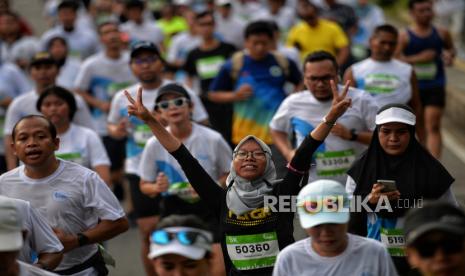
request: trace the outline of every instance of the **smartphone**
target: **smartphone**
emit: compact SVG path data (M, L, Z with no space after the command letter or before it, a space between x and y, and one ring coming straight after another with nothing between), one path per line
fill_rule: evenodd
M385 187L380 191L383 193L391 192L397 190L396 183L394 180L377 180L377 183L381 184Z

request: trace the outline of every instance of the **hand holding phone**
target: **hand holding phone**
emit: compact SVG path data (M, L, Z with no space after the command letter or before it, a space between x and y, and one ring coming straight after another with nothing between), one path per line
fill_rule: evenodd
M377 183L382 184L384 186L382 190L380 191L383 193L392 192L397 190L396 183L394 180L377 180Z

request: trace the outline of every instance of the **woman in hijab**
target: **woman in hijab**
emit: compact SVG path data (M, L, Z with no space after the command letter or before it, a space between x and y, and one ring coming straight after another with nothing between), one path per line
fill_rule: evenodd
M328 134L336 121L350 105L350 99L346 99L349 83L344 87L344 91L339 95L336 85L332 82L333 96L333 102L330 112L323 118L323 122L317 126L298 148L294 157L288 165L288 173L282 181L275 180L276 172L271 157L271 150L265 143L253 136L248 136L243 139L234 150L230 174L227 179L228 189L221 188L205 171L199 163L179 140L172 136L142 104L142 88L139 89L136 101L126 92L129 103L127 113L138 117L148 125L160 143L180 164L190 183L218 220L220 227L221 242L227 274L232 275L271 275L276 257L280 250L294 242L293 235L293 212L278 212L279 206L266 207L265 196L273 196L274 203L278 203L278 196L285 196L288 204L282 207L291 208L290 196L298 194L304 174L309 170L312 155Z
M403 216L409 208L421 207L423 200L443 199L457 204L450 187L454 180L444 167L426 150L422 147L415 137L415 126L416 120L413 110L408 106L401 104L389 104L379 110L376 117L376 128L370 146L353 165L348 174L346 189L348 193L358 197L354 198L358 203L368 197L368 206L375 212L369 212L362 208L361 212L352 213L349 230L353 233L379 240L385 244L397 267L400 275L410 270L405 258L403 228Z

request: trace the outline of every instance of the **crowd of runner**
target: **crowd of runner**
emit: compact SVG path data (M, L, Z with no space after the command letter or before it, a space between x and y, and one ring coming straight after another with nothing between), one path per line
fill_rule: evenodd
M38 38L28 20L12 10L9 1L0 1L0 230L0 275L70 275L81 276L108 275L107 265L116 266L104 243L127 230L132 225L139 230L140 245L141 252L126 252L139 255L146 276L195 275L465 275L465 214L452 191L453 178L441 164L441 120L446 101L446 66L452 65L456 54L452 33L434 23L434 10L446 6L441 0L409 0L406 6L412 25L399 29L386 23L382 9L369 0L171 0L45 0L43 14L51 27ZM449 4L463 13L463 0Z

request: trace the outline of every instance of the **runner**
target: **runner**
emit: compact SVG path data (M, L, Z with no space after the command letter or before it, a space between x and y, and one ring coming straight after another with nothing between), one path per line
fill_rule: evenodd
M53 86L44 90L37 101L36 108L48 119L54 124L57 130L57 135L60 140L60 147L55 153L56 157L77 163L83 166L93 170L111 187L110 172L110 161L100 138L96 132L90 129L73 124L72 122L76 109L76 102L72 93L61 87L57 86Z
M134 117L127 119L127 106L128 102L122 90L114 96L108 119L108 130L110 135L117 139L127 138L126 146L125 173L130 187L131 197L142 241L141 254L144 265L147 275L153 275L153 268L147 256L149 251L149 237L152 230L157 221L156 216L159 212L157 201L141 193L139 186L140 179L138 169L142 152L147 141L152 135L148 127L140 120ZM160 87L169 83L169 80L163 79L162 74L165 62L162 58L158 49L153 43L141 41L132 46L129 65L132 71L139 81L139 83L127 88L131 95L136 96L138 87L142 86L144 90L144 102L150 110L154 109L155 101ZM192 117L194 121L204 123L208 122L208 117L199 98L192 91L187 90L194 104L194 108Z
M107 186L98 176L95 172L72 162L56 159L54 152L59 146L59 140L56 136L56 130L52 123L42 116L36 115L29 115L20 120L15 126L12 133L13 141L12 147L15 153L23 163L25 164L0 176L0 194L10 197L26 200L46 218L63 245L65 254L63 260L55 271L62 275L74 275L84 276L107 275L107 271L97 244L112 238L128 229L128 223L123 211L117 200Z
M426 135L426 146L433 156L437 158L441 156L442 141L441 136L441 119L445 105L445 99L446 79L444 66L451 65L455 55L455 51L452 39L448 31L440 28L436 28L432 23L434 17L433 10L433 4L431 0L409 0L409 6L410 14L414 22L412 26L405 31L400 33L399 42L397 52L398 56L404 61L413 65L419 82L419 90L420 98L424 108L424 115Z
M381 108L376 116L376 127L370 146L360 159L356 161L348 172L346 188L349 194L361 197L356 200L361 201L368 197L370 206L374 209L374 213L363 209L359 212L352 213L351 226L350 232L382 241L385 245L393 259L399 274L403 274L410 271L405 255L403 228L405 212L410 208L417 206L420 200L436 199L441 198L457 205L457 201L451 191L451 186L454 180L444 167L419 144L415 137L415 115L410 107L400 104L390 104ZM388 208L375 210L375 208L379 204L390 206Z
M192 188L177 161L167 152L156 138L152 137L146 142L139 166L140 184L140 189L146 196L153 197L161 195L160 210L161 218L173 214L193 214L204 220L214 234L211 274L220 276L225 274L225 270L221 250L218 223L212 212L204 202L200 200L198 195ZM199 124L192 123L190 119L193 106L189 95L183 87L176 84L168 84L160 87L155 103L155 110L167 124L170 133L178 139L183 141L185 145L199 161L211 178L218 182L224 188L231 161L231 150L229 146L219 133Z
M80 58L73 57L69 55L69 47L65 38L58 36L50 39L46 49L59 66L59 74L57 77L56 84L63 87L67 89L74 89L74 81L79 71L81 64Z
M214 213L220 224L220 234L227 275L242 275L271 274L278 251L293 242L293 213L270 212L268 208L264 208L264 195L296 195L300 188L300 183L305 173L310 168L310 161L306 156L313 153L328 134L334 123L345 111L350 106L350 99L345 98L348 91L348 85L344 87L344 91L340 97L335 84L333 84L333 107L326 117L326 123L321 123L303 142L288 166L288 173L282 182L277 181L275 168L271 158L271 150L264 142L253 136L247 136L240 142L234 151L234 159L231 165L231 171L226 181L228 189L222 189L208 174L180 141L168 132L150 112L142 104L142 88L138 89L137 102L126 92L129 102L128 113L137 117L146 122L162 146L178 160L191 185ZM267 249L263 251L248 252L248 248L257 248L257 244L266 244ZM247 252L241 249L246 248Z
M152 233L150 238L151 246L149 257L158 276L184 275L193 276L209 276L209 268L212 264L211 258L213 235L203 223L200 219L192 215L187 215L183 216L177 215L171 215L161 220L158 225L156 230Z
M288 162L293 158L296 149L302 142L307 134L315 128L331 108L332 94L330 81L338 82L338 66L334 57L326 52L315 52L306 58L304 65L304 82L308 90L293 94L284 100L270 123L271 132L274 143ZM352 107L339 119L337 124L332 129L330 134L316 152L312 162L317 166L312 166L310 170L310 181L324 178L335 180L343 184L346 179L346 172L354 161L366 148L371 139L372 131L375 127L374 119L377 108L370 95L360 90L350 89L349 94L352 100ZM294 136L296 144L292 146L289 136Z
M317 180L304 187L300 192L297 198L297 207L301 225L305 230L309 237L286 247L278 256L272 276L303 275L381 275L390 276L397 275L394 265L386 249L380 242L347 233L350 214L349 212L350 200L342 185L338 182L330 180Z
M215 21L217 24L215 32L219 35L222 41L232 44L237 48L240 49L243 47L244 39L244 33L245 25L244 21L240 19L234 11L232 6L233 0L214 0L215 8Z
M22 218L20 212L11 200L0 198L0 256L0 274L8 276L49 276L58 275L28 264L21 262L16 259L23 244L23 239L21 223Z
M418 92L417 79L412 67L408 64L400 61L393 58L398 39L398 32L396 28L391 25L381 25L376 27L370 40L370 44L371 56L368 58L353 65L345 71L344 80L350 80L353 85L370 93L378 107L393 103L408 104L414 109L417 120L417 134L422 143L424 140L423 110Z

